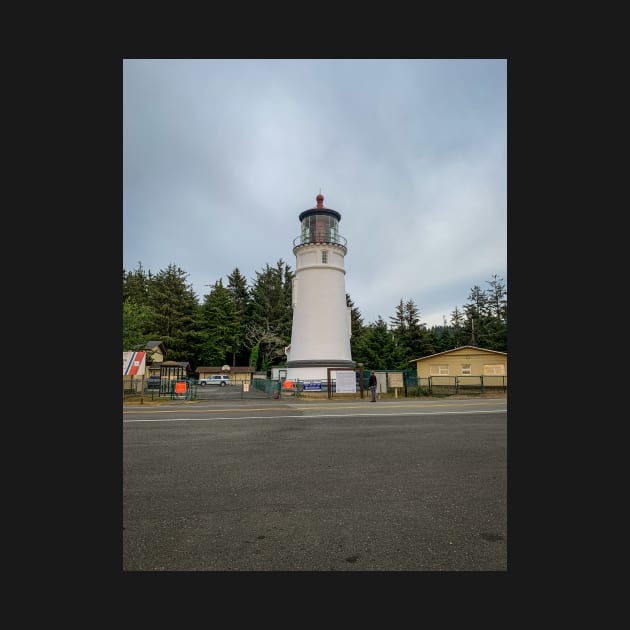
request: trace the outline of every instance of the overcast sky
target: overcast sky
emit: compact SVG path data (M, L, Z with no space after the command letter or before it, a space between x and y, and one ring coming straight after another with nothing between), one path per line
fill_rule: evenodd
M123 63L123 269L135 270L139 263L155 274L172 263L184 270L200 302L220 277L227 286L227 277L237 266L251 287L257 271L282 259L295 271L292 240L300 234L299 213L316 205L316 195L322 191L325 206L341 213L339 233L347 239L345 288L367 325L381 316L388 323L401 299L416 302L422 323L441 325L456 306L462 308L475 284L485 291L494 274L507 283L507 61L503 59L424 60L420 59L236 59L125 59Z

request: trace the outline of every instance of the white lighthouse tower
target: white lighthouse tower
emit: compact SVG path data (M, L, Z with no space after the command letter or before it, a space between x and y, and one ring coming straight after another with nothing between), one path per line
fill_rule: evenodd
M340 213L323 205L324 197L320 193L316 198L317 206L299 213L301 232L293 241L296 266L292 289L293 314L291 344L286 348L287 362L287 379L311 380L326 379L328 375L328 368L355 368L355 363L351 357L350 341L351 331L351 314L346 302L344 258L347 252L346 239L339 234L338 225L341 218ZM331 378L337 378L333 370Z

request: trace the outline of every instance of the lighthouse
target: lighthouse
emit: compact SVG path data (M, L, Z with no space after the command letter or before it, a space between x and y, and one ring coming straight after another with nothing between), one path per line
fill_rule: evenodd
M293 240L293 252L296 257L296 267L292 287L292 299L293 313L291 343L286 349L287 361L287 379L310 380L326 380L329 368L333 369L332 378L336 378L334 369L354 369L356 363L352 360L350 347L351 325L351 312L346 303L345 272L344 262L347 251L347 241L339 232L340 212L324 206L324 197L320 193L316 198L316 207L305 210L299 214L300 234Z

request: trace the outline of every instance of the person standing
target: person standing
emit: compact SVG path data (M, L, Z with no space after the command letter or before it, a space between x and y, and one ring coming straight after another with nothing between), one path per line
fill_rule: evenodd
M377 379L374 371L372 371L370 376L369 379L368 386L371 392L371 401L369 402L376 402L376 395Z

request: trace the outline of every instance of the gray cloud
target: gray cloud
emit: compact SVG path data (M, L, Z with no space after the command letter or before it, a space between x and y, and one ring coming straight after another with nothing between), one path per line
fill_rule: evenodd
M393 315L400 299L414 299L426 324L439 324L457 306L461 308L474 284L484 288L495 273L507 281L507 61L497 60L208 60L124 60L123 70L123 267L133 270L139 261L154 273L173 262L186 271L199 298L209 290L205 285L226 277L237 266L250 281L265 266L282 258L295 269L292 242L299 232L298 213L314 205L321 188L326 205L341 212L340 232L348 239L346 288L367 323Z

